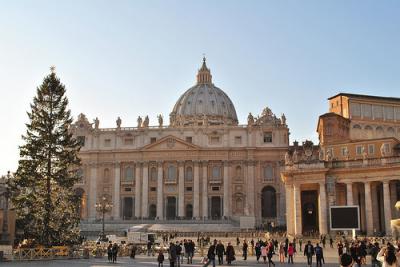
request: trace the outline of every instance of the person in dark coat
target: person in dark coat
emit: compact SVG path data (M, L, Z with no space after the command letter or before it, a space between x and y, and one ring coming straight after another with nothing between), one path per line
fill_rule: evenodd
M307 262L308 266L312 267L311 266L312 264L312 260L314 253L314 248L312 244L311 245L311 241L307 241L309 242L305 245L304 250L304 256L308 257L307 258Z
M217 241L215 239L213 243L211 246L210 246L207 254L208 262L203 266L205 267L209 265L210 263L214 264L211 266L215 267L215 257L216 253L215 255Z
M248 245L246 241L247 240L244 240L242 249L243 253L243 260L247 260L247 257Z
M233 247L230 242L229 242L226 248L226 260L228 265L230 265L233 263L231 262L235 260L235 252Z
M134 246L133 244L130 256L132 259L136 259L135 258L137 248L135 244Z
M112 260L112 243L110 242L107 248L108 262L111 262Z
M216 246L216 253L218 257L219 266L220 265L224 264L223 263L223 256L225 253L225 248L220 239L218 243Z
M174 244L174 243L171 242L170 244L169 251L169 255L170 267L175 267L176 257L177 259L177 253L176 248Z
M163 250L160 250L157 258L158 263L158 267L163 267L164 255L162 251Z
M117 244L118 243L114 243L112 247L112 261L113 263L117 262L117 256L118 254L119 248Z
M315 248L314 251L315 249L316 261L316 266L318 267L322 267L322 263L326 264L325 263L323 253L323 248L319 246L319 244L317 243Z
M256 259L258 263L261 255L261 246L260 242L257 242L255 246L255 249Z

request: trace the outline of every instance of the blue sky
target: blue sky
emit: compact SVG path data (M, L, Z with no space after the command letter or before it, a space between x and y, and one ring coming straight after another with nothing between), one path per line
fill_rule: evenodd
M291 141L309 139L318 142L315 130L318 116L328 110L327 98L339 92L345 92L400 97L400 1L153 1L0 1L0 123L2 127L0 142L0 174L5 174L8 169L15 170L18 158L18 145L22 144L20 137L25 130L26 114L36 89L52 65L56 65L58 75L66 86L72 112L75 118L81 111L91 119L99 117L101 127L114 127L117 116L122 117L122 126L135 126L137 116L150 115L150 124L156 124L156 115L162 113L166 119L179 96L194 83L197 70L200 66L203 53L212 72L214 83L230 96L236 108L240 123L245 123L248 112L258 115L266 105L277 115L285 113L291 134Z

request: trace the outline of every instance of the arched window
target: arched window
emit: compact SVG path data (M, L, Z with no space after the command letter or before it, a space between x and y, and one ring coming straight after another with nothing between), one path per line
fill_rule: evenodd
M240 180L242 177L242 170L241 166L236 166L235 171L235 176L237 180Z
M388 127L387 130L387 136L392 137L396 136L395 135L395 129L392 127Z
M110 181L110 171L107 167L105 170L104 168L103 177L103 183L109 183Z
M172 165L171 164L168 168L168 175L167 179L170 180L175 180L176 178L176 167Z
M268 165L266 166L264 166L263 171L263 175L264 181L273 181L274 179L273 173L273 169L272 166Z
M191 168L190 166L186 168L186 176L185 174L186 181L192 181L193 179L193 173L192 166Z
M213 166L212 171L212 178L215 179L220 179L221 175L221 168L218 166Z
M125 172L124 177L126 181L132 181L133 179L133 168L131 167L127 167L126 169L125 167Z
M361 130L361 126L357 124L356 123L353 127L353 129L360 130Z
M157 169L155 167L151 167L150 172L150 177L151 181L156 181L157 179Z
M263 188L261 195L261 201L262 217L265 218L272 218L277 216L276 197L276 191L273 187L269 186L267 186Z
M380 126L379 125L376 129L376 133L378 137L383 137L384 135L384 131L382 127Z

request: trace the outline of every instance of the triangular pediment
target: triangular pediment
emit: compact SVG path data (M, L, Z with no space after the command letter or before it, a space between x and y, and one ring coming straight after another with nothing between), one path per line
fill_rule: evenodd
M147 145L142 148L141 150L149 151L150 150L197 150L201 147L199 147L191 143L189 143L181 139L171 135L169 135L160 139L153 143Z

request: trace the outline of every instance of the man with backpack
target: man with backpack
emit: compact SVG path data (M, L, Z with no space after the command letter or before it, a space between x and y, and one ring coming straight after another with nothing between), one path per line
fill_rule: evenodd
M315 248L316 262L316 266L318 267L322 267L322 263L324 263L325 265L323 253L323 248L319 246L319 243L317 243Z

